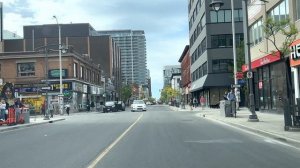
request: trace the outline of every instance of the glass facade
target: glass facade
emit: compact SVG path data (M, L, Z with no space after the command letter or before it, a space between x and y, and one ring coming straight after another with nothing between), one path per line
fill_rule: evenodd
M287 94L286 89L287 91L286 82L286 73L283 62L279 62L275 63L258 68L255 74L255 84L254 82L255 89L256 107L260 109L261 110L274 110L279 112L281 111L282 113L282 110L278 110L281 106L280 99L284 97L286 97Z
M276 6L271 10L268 13L268 17L270 17L274 19L272 20L279 21L280 21L288 18L289 16L289 0L283 0L281 3Z
M192 73L192 81L195 81L204 76L207 75L208 72L207 67L208 69L207 64L207 62L206 62L203 64Z
M254 23L250 26L249 34L250 42L252 46L257 44L261 42L263 38L263 28L262 24L263 26L262 18L259 19Z
M211 48L219 48L230 47L230 49L233 45L232 34L221 34L219 35L212 35L211 38ZM236 34L236 42L237 46L242 42L244 38L243 34Z
M214 11L210 11L210 19L211 23L224 23L231 22L232 17L231 12L231 10L219 10L218 12ZM235 9L234 12L234 21L237 22L238 22L242 21L243 17L242 13L242 9Z
M224 73L233 72L233 60L229 59L220 59L218 60L213 60L212 63L212 72L215 73Z

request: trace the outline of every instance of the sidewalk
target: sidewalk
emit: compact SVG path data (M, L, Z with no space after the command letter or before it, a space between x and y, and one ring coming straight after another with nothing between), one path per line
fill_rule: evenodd
M55 115L54 118L50 118L50 120L44 120L44 117L40 115L38 116L30 116L30 123L20 124L9 126L5 125L1 125L0 128L0 132L2 132L16 129L24 127L29 127L37 125L51 123L59 121L65 120L65 116L63 116Z
M259 122L248 122L248 118L251 113L247 108L241 108L237 113L236 118L232 117L225 117L220 115L220 109L211 109L206 107L203 111L201 108L194 108L191 112L190 107L186 106L186 109L181 109L173 106L169 106L172 110L177 111L183 111L195 113L196 116L200 117L214 121L221 122L233 126L246 130L253 132L275 139L289 144L300 148L300 130L298 129L288 131L284 131L284 118L283 114L276 114L256 112L257 116L258 116Z

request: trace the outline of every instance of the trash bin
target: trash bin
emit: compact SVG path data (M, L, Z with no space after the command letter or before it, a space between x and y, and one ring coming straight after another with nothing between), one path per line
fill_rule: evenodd
M23 112L24 118L24 123L30 123L30 112L28 108L24 108L22 114Z
M233 115L232 116L231 106L231 102L227 100L221 100L220 103L220 115L226 117L232 117Z

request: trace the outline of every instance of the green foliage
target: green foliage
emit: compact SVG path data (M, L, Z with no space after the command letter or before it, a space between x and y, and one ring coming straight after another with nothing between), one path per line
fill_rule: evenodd
M240 72L242 71L242 65L246 64L245 63L245 55L244 42L242 42L236 47L237 63L237 71Z
M290 52L290 46L295 40L298 33L298 30L294 23L291 22L290 19L285 19L280 21L276 21L271 18L267 18L263 26L265 35L265 38L271 42L276 49L277 51L272 51L272 53L274 53L278 51L280 53L281 58L284 58L284 56L289 54ZM281 34L286 37L285 38L284 42L281 44L277 44L276 34Z
M170 86L166 86L161 92L161 95L160 100L164 102L168 102L169 101L173 98L174 98L180 94L179 91L178 91L174 89Z
M132 91L132 87L130 85L126 85L122 87L121 90L121 99L122 101L127 102L127 101L131 96Z

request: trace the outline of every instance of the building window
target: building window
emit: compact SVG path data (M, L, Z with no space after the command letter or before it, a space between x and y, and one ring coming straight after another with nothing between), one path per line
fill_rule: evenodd
M224 73L233 72L232 70L233 64L233 60L229 59L221 59L219 60L213 60L212 63L212 72L215 73Z
M276 6L270 11L268 13L268 17L271 17L274 21L278 22L282 20L287 19L289 16L289 0L283 0L281 3ZM298 9L299 11L299 8Z
M249 35L250 33L249 37L250 35L250 42L252 46L257 44L261 42L263 38L263 33L262 18L259 19L254 23L250 26L250 30Z
M28 62L24 63L17 63L17 74L18 72L17 76L21 77L26 76L35 76L35 63L33 62Z
M226 23L231 22L232 19L231 10L219 10L218 12L214 11L210 11L210 18L211 23ZM241 22L243 18L242 11L242 9L235 9L234 12L234 21L237 22Z
M77 78L78 77L78 73L77 75L78 71L78 64L76 63L74 63L73 68L73 77Z
M211 19L210 17L211 23L218 23L218 16L216 11L210 11L210 15Z
M80 79L84 79L84 69L82 65L80 68Z
M208 70L207 69L207 62L205 62L202 66L203 72L203 76L207 75Z
M211 38L211 48L217 48L232 47L233 45L232 35L230 34L224 34L222 35L212 35ZM236 45L238 45L242 42L244 37L243 38L243 34L236 34Z

